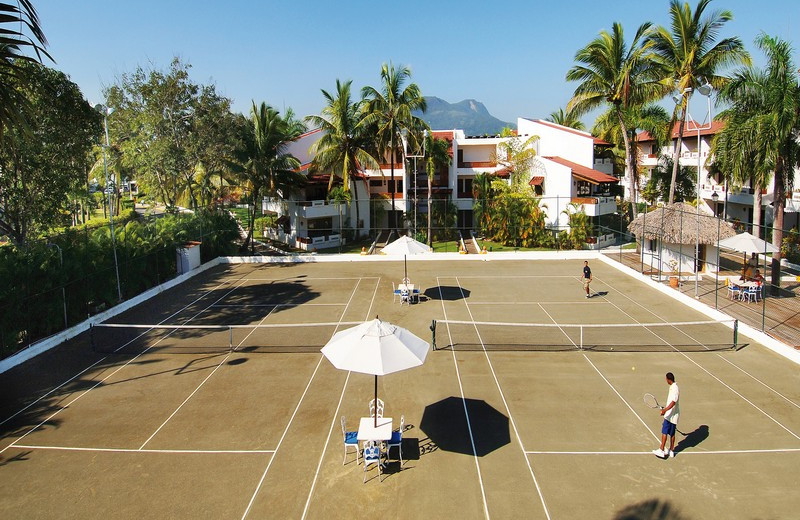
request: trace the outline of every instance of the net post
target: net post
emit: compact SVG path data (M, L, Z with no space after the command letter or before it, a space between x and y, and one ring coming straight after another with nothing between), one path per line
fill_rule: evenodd
M437 320L433 319L430 326L430 329L432 333L432 350L436 351L436 321Z
M734 319L733 332L733 349L736 350L738 349L738 324L739 320L738 319Z
M580 339L579 350L583 350L583 326L581 323L579 328L580 332Z

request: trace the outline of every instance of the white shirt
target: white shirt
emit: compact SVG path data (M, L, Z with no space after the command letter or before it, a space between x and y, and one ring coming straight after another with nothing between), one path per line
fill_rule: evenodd
M668 420L671 424L678 424L679 414L680 414L679 399L679 389L677 383L673 382L670 386L668 396L666 401L668 406L670 402L675 402L674 406L664 414L664 418Z

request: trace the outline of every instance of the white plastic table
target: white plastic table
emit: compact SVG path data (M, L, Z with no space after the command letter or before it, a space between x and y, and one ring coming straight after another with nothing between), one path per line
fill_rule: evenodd
M392 418L384 417L377 418L377 427L375 427L375 419L372 417L361 417L357 437L357 441L387 441L391 439L393 430L392 423Z

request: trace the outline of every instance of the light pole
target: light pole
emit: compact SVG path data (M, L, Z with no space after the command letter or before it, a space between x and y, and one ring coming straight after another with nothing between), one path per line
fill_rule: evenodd
M427 129L423 131L423 139L422 143L421 154L408 155L408 143L407 132L403 132L401 135L403 143L404 154L405 158L414 158L413 179L414 193L413 200L414 207L413 216L413 229L414 239L417 240L417 204L418 206L417 197L417 158L424 158L426 143L428 133Z
M714 212L717 218L718 222L718 226L717 247L716 245L717 253L716 271L715 282L715 309L719 308L718 307L718 294L719 290L718 283L719 279L720 263L720 249L719 245L720 239L720 230L721 222L718 209L717 204L719 196L715 190L711 195L714 206Z
M64 322L64 329L66 330L68 327L67 310L65 288L62 284L61 290L62 289L63 312ZM54 243L48 243L47 246L50 247L55 247L58 251L59 254L60 268L63 272L63 256L61 247Z
M110 146L108 130L108 123L107 121L108 115L114 110L101 104L95 105L95 110L103 114L104 120L105 144L103 147L103 162L105 178L105 190L108 195L108 200L110 227L115 270L118 295L118 301L122 301L122 297L116 248L115 237L111 191L108 187L109 179L107 165L107 150Z

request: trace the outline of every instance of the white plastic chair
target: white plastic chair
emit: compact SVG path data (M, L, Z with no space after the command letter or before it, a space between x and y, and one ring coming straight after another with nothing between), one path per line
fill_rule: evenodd
M410 291L406 288L404 288L400 290L400 298L401 304L404 303L409 304L410 302Z
M399 295L400 297L401 295L401 290L396 287L394 282L392 282L393 294L393 303Z
M362 458L363 456L364 470L364 476L363 481L365 484L368 466L372 464L377 464L378 472L379 483L382 480L380 479L382 472L380 448L376 445L375 441L366 441L364 444Z
M742 291L740 287L736 285L731 282L729 282L727 286L728 288L728 296L730 300L737 299L741 299L741 295Z
M384 415L384 402L378 398L377 401L377 417L381 419ZM375 398L369 402L369 409L370 417L376 417L376 411Z
M387 443L387 452L393 447L397 447L399 451L399 455L401 466L403 465L402 450L402 437L404 425L404 415L401 415L400 422L399 430L392 433L392 437Z
M346 462L346 456L349 448L355 448L356 458L357 465L359 460L359 448L356 431L346 431L346 421L344 415L341 418L341 423L343 435L344 447L344 451L343 466Z
M749 302L756 302L757 304L760 294L761 290L761 286L755 286L751 287L748 287L743 291L742 296L742 300L745 300Z

